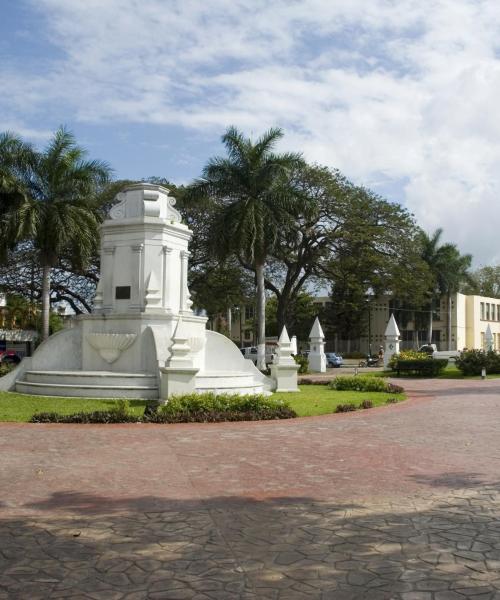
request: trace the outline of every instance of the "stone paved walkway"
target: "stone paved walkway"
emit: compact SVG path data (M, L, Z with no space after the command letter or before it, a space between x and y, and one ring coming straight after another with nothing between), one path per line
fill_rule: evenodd
M350 598L416 600L500 599L500 381L439 381L406 381L413 398L402 404L362 412L281 422L166 426L133 425L91 426L0 424L0 599L74 598L99 599L277 599L345 599Z

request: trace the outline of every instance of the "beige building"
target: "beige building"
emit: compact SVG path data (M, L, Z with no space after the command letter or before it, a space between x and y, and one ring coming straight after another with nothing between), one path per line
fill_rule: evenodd
M500 299L475 296L457 293L451 296L451 340L448 340L448 297L443 295L433 312L432 331L432 342L441 350L471 348L484 348L486 328L490 325L493 336L495 350L500 350ZM406 349L416 349L428 342L429 311L397 305L390 296L381 296L372 303L367 319L365 334L361 338L348 340L336 338L327 334L326 347L327 351L352 352L356 351L367 353L371 350L374 354L384 342L384 332L391 314L394 313L401 335L401 348ZM231 338L239 347L255 345L255 315L253 305L232 308L230 316L222 315L218 321L211 324L214 329L226 334L231 330ZM315 302L325 308L330 301L328 296L316 297ZM303 347L309 340L299 340Z
M433 312L432 327L432 341L441 350L460 350L464 348L484 349L486 329L489 323L493 336L494 348L500 351L500 299L456 293L451 296L451 339L448 341L448 297L443 295ZM391 314L394 313L401 335L401 348L406 349L415 349L428 342L428 328L430 317L429 311L417 310L396 304L390 296L382 296L372 303L367 319L366 333L362 338L354 340L327 340L328 349L344 352L359 351L368 353L370 348L374 353L384 341L384 332ZM329 301L329 297L319 297L316 301L324 307Z

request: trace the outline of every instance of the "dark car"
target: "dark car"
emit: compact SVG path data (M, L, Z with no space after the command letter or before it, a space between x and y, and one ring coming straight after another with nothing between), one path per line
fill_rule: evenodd
M0 363L3 364L18 364L21 362L21 358L16 352L10 351L11 352L6 352L1 355L0 358Z
M325 353L327 364L328 367L332 367L337 368L341 367L343 363L343 360L341 356L333 352L328 352L326 353Z

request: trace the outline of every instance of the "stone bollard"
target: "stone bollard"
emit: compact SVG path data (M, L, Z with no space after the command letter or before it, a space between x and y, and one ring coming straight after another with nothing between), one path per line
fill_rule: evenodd
M275 392L298 392L297 379L297 373L299 366L295 361L291 352L291 343L285 326L283 327L278 344L278 351L275 360L271 366L271 375L275 382L276 387Z
M385 349L383 363L384 361L384 368L387 369L388 368L388 364L392 356L399 353L400 336L400 332L393 314L392 313L387 325L384 336L385 340Z
M310 341L309 366L310 371L323 373L326 372L326 357L324 351L324 334L319 321L318 317L316 317L309 337Z

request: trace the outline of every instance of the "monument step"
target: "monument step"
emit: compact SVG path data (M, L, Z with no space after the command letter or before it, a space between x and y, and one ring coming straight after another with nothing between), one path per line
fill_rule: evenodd
M106 398L128 398L157 399L159 395L156 377L151 374L129 373L121 373L102 371L85 372L79 371L27 371L25 375L25 379L16 381L15 386L16 392L35 395L71 397Z
M253 373L249 373L245 371L238 372L212 371L199 373L196 377L196 391L200 393L205 392L211 392L219 394L223 393L246 394L260 394L264 392L263 385L255 381Z
M122 386L157 387L157 379L154 374L146 373L129 373L105 371L75 371L63 370L59 371L51 370L30 370L25 373L24 381L28 383L38 383L80 385L84 386L91 385L102 387L117 386Z
M208 371L210 372L201 372L196 375L196 388L234 388L236 387L241 388L251 387L255 385L253 373L243 372Z

